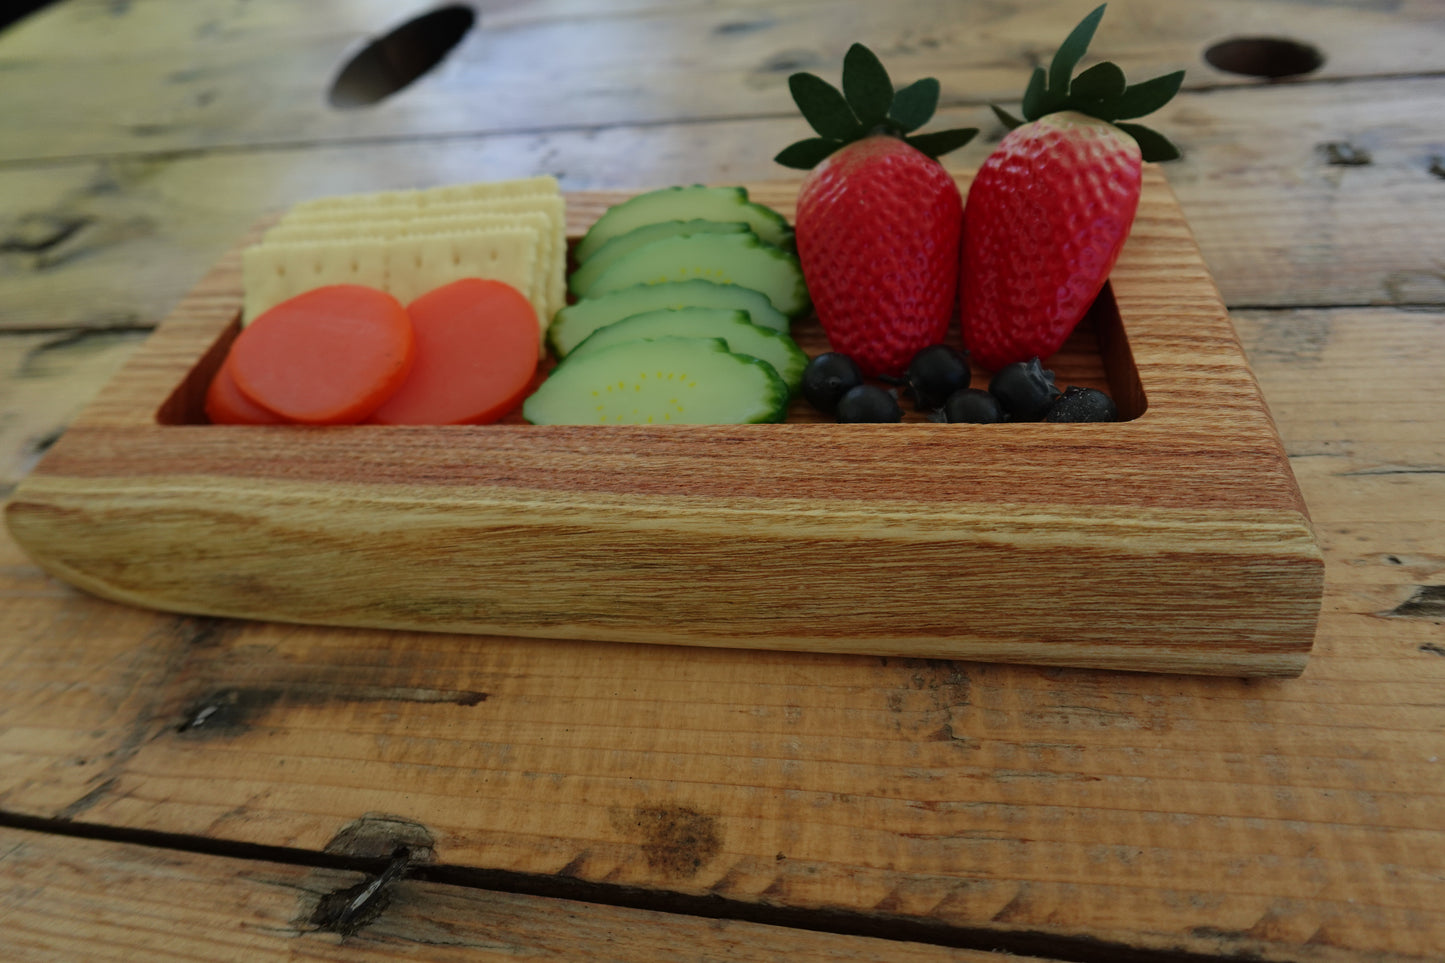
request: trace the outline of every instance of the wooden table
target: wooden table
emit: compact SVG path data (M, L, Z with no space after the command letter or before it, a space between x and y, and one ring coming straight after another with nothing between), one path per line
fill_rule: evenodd
M928 661L321 629L168 616L97 601L43 574L0 536L0 959L192 958L685 959L968 961L1438 960L1445 951L1445 425L1438 398L1445 355L1445 8L1439 1L1113 0L1094 48L1138 79L1184 66L1187 90L1156 119L1185 152L1168 170L1285 440L1327 558L1325 606L1311 663L1299 680L1242 681ZM436 71L371 108L328 107L328 83L363 43L427 8L377 0L323 3L65 0L0 35L0 491L8 491L167 311L259 216L317 194L555 173L567 189L756 181L781 175L770 156L804 132L786 93L786 75L802 67L834 78L848 43L867 41L901 80L934 74L946 92L939 123L981 125L986 135L947 163L972 168L1001 133L984 104L1016 102L1029 65L1048 54L1088 5L1040 0L1012 3L635 0L480 0L477 25ZM1214 42L1241 35L1285 36L1324 53L1320 70L1274 82L1222 72L1201 59Z

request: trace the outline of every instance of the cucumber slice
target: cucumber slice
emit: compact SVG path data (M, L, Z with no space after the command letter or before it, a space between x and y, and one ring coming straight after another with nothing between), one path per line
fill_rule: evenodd
M592 284L588 294L603 294L636 284L651 284L700 278L726 284L735 283L763 293L777 310L790 317L801 314L809 305L808 293L797 257L750 234L701 234L651 242L621 257Z
M646 225L613 238L605 243L573 273L569 281L569 290L577 297L585 297L588 288L611 264L632 250L648 243L670 237L687 236L702 233L744 233L750 230L746 222L723 222L695 219L686 221L667 221Z
M755 358L729 352L723 339L665 337L611 345L559 365L523 405L523 415L534 424L733 424L779 422L785 417L790 393L771 366Z
M628 341L669 336L715 338L723 338L730 352L758 358L771 366L788 386L790 393L797 393L808 358L787 335L752 324L744 311L703 308L685 308L648 312L630 317L599 329L578 345L567 357L568 364L594 351Z
M565 307L556 314L548 330L548 343L559 358L565 357L573 348L598 328L638 313L669 308L698 307L739 309L748 312L752 323L777 330L785 334L790 331L787 317L776 310L763 294L738 285L726 285L698 279L680 282L651 285L637 285L603 295L591 297Z
M772 209L749 201L746 189L741 187L707 187L698 185L687 187L669 187L642 194L610 208L601 216L578 244L573 252L578 264L585 262L607 241L642 226L662 221L701 219L723 222L744 221L764 241L781 246L790 244L791 232L785 219Z

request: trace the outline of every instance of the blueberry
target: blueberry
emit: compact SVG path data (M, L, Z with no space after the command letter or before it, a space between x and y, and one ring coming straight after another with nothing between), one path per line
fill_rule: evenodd
M893 394L886 390L872 385L862 385L852 388L837 402L837 418L840 423L885 423L900 422L903 413Z
M946 401L943 409L948 423L992 424L1004 422L1007 418L1006 413L996 397L985 390L976 388L967 388L953 393Z
M855 362L843 353L829 352L814 357L805 368L801 381L801 393L814 407L826 414L835 414L840 399L851 389L863 384L863 377Z
M1034 357L1028 361L1008 364L993 375L988 389L998 400L1013 421L1033 422L1042 420L1055 399L1060 396L1060 391L1054 383L1053 372L1043 369L1038 358Z
M1104 392L1091 388L1070 386L1049 408L1045 420L1049 422L1113 422L1118 420L1118 413L1114 402Z
M951 394L969 386L971 375L969 364L963 354L948 345L936 344L921 349L909 363L906 373L906 384L915 401L918 410L934 410L942 407Z

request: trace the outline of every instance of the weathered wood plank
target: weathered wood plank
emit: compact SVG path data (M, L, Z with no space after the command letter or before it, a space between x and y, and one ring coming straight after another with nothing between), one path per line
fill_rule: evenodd
M568 189L647 186L691 182L736 183L784 174L770 159L776 147L800 135L800 121L774 120L607 130L598 133L475 138L426 145L397 144L122 158L0 172L0 293L0 329L156 324L262 214L322 194L556 173ZM1243 305L1445 303L1445 284L1436 252L1445 248L1445 228L1429 200L1445 192L1445 182L1428 168L1445 149L1429 119L1445 89L1445 78L1333 86L1281 86L1185 96L1165 110L1158 125L1177 137L1187 154L1164 169L1227 303ZM1368 166L1332 166L1324 146L1336 142L1357 144L1375 159ZM941 123L979 123L1000 133L975 111L948 111ZM987 148L974 145L948 161L956 170L978 161Z
M1354 960L1372 954L1428 960L1445 939L1439 768L1445 749L1438 586L1445 581L1445 451L1418 399L1431 392L1445 361L1442 313L1347 310L1243 313L1235 319L1288 448L1327 555L1327 596L1314 656L1301 680L1252 683L969 664L311 629L161 617L89 599L37 574L7 542L0 551L5 630L0 633L0 806L10 812L318 849L365 812L395 813L426 825L444 864L550 874L603 883L1022 934L1047 934L1274 959Z
M722 920L477 889L408 878L385 884L360 913L340 923L328 908L356 897L376 876L358 872L185 852L0 828L0 947L10 963L59 959L176 961L292 958L345 961L410 959L486 961L549 960L613 963L709 958L766 961L897 961L901 963L1028 963L1024 957Z
M404 138L792 114L785 78L799 68L835 75L848 44L860 40L874 46L899 79L938 76L948 103L1018 99L1031 66L1048 57L1080 15L1081 5L1063 0L986 5L920 0L838 7L827 3L611 3L483 4L478 27L435 72L400 95L366 110L338 111L326 105L327 88L344 63L365 41L406 20L408 11L384 0L354 0L346 4L113 3L66 2L23 23L0 40L0 62L8 79L0 103L0 159L13 160L270 144ZM1171 4L1167 15L1151 0L1114 0L1092 54L1117 61L1137 79L1186 67L1191 86L1248 83L1204 64L1200 55L1210 43L1242 34L1282 35L1318 46L1326 58L1318 78L1437 72L1445 65L1445 24L1432 0L1303 4L1295 0L1195 0Z
M5 496L102 386L112 378L146 336L146 331L82 329L69 332L0 336L0 497Z

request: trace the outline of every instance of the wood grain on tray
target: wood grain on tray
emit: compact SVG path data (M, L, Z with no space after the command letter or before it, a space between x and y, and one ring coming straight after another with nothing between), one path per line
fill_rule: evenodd
M1130 421L1108 425L780 425L776 426L247 429L202 425L197 402L232 330L239 294L234 253L171 316L18 489L6 512L15 538L53 573L108 598L182 612L328 624L586 639L965 658L1216 674L1298 674L1311 644L1321 591L1321 559L1283 450L1214 288L1161 173L1151 169L1131 240L1090 323L1098 345L1061 359L1108 382ZM575 235L622 193L572 196L568 216ZM754 186L755 197L791 216L792 184ZM822 344L805 323L800 341Z

